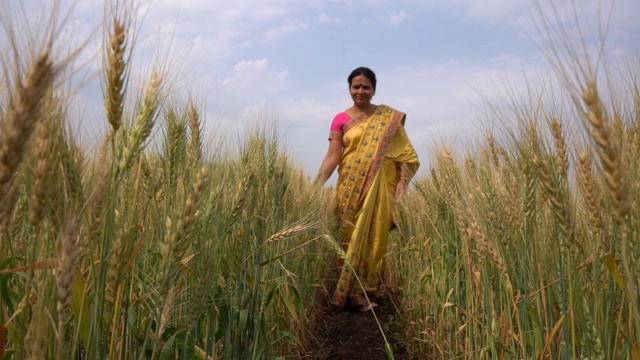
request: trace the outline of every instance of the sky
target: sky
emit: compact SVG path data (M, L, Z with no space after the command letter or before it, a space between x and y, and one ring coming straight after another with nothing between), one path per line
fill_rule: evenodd
M506 84L512 92L525 91L527 80L550 71L532 16L533 2L529 0L144 0L140 2L139 36L133 53L132 82L141 81L148 75L155 54L171 68L176 86L194 95L203 109L203 124L206 133L241 132L250 121L276 119L281 137L293 159L314 176L327 150L329 127L334 116L352 105L348 90L347 77L356 66L368 66L376 72L379 84L373 102L387 104L407 114L406 129L423 163L428 163L435 146L444 144L462 148L483 131L478 114L484 99L500 99ZM540 0L541 7L555 24L573 18L571 8L576 10L588 28L597 29L599 19L608 24L606 41L607 53L617 57L637 58L640 41L640 0ZM96 55L100 47L103 1L83 0L75 3L65 26L77 36L95 34L77 61L83 66L89 82L77 91L82 107L78 126L84 141L91 142L106 129L98 75L101 55ZM72 0L61 0L62 8L69 10ZM560 10L554 17L552 3Z

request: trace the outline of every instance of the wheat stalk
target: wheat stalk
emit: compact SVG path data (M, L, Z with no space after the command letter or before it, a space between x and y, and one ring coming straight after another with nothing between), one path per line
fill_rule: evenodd
M44 358L43 355L47 325L47 319L44 311L34 311L29 321L27 331L24 338L25 347L28 355L27 359L40 360ZM36 282L36 288L32 290L35 295L30 299L31 303L31 308L40 309L46 309L44 293L45 282L42 279Z

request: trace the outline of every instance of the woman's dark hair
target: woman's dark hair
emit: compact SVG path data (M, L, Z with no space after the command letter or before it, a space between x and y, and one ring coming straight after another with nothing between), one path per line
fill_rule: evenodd
M350 86L351 86L353 78L360 75L364 75L366 78L370 80L374 90L376 89L376 85L377 81L375 73L370 69L366 67L359 67L354 70L351 73L348 78L349 87Z

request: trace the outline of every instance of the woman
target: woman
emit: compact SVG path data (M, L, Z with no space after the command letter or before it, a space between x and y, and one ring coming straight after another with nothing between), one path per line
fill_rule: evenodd
M405 114L384 105L375 105L370 102L376 91L376 76L369 68L359 67L349 75L348 80L353 106L343 112L336 115L332 123L329 138L329 148L319 171L319 181L324 184L339 164L335 213L338 223L338 236L346 252L347 261L340 265L340 277L330 303L342 309L349 298L352 306L364 312L376 307L375 299L379 288L381 272L386 251L388 234L393 224L392 213L393 205L406 189L409 181L419 166L418 157L404 130Z

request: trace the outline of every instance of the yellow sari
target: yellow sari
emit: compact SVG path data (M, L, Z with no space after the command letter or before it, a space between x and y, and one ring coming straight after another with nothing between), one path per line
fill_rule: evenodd
M405 114L384 105L379 105L373 112L348 121L343 127L343 151L338 169L337 200L335 212L338 223L338 236L346 252L346 261L340 265L340 275L336 289L331 299L332 304L343 308L348 298L355 307L367 303L365 293L371 298L375 298L378 292L383 261L387 248L387 238L393 223L392 214L396 190L400 175L400 167L404 167L408 180L413 175L419 166L418 157L404 130ZM357 283L356 275L362 284Z

